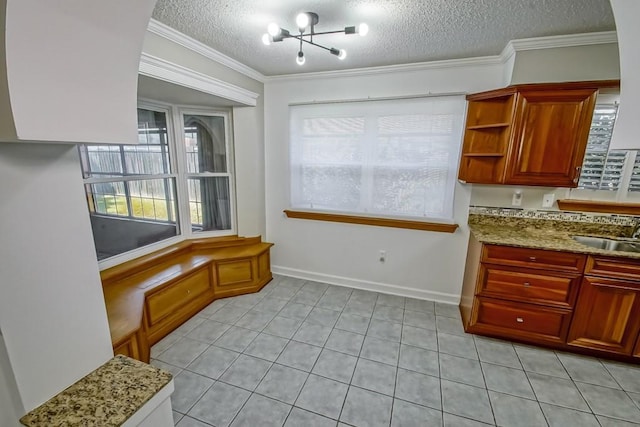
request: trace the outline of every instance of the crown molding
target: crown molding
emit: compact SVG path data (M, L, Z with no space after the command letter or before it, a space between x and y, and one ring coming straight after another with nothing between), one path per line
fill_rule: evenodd
M564 35L511 40L505 47L500 56L507 59L518 51L522 51L544 49L604 44L617 43L617 33L614 31L606 31L608 32L587 33Z
M151 19L148 26L148 31L176 43L255 80L264 83L269 82L316 79L326 77L342 77L376 75L391 73L476 66L487 66L499 64L505 64L519 51L591 45L617 43L617 35L615 31L539 37L533 38L510 40L499 55L459 59L445 60L352 69L344 70L267 76L168 26L156 20Z
M265 76L259 72L220 52L203 43L196 40L154 19L150 19L147 30L152 33L178 44L199 54L215 62L225 66L244 75L260 82L265 82Z
M143 75L217 96L249 106L256 106L259 94L214 78L160 58L147 54L143 52L140 59L139 74Z
M438 69L442 69L462 67L499 65L503 62L501 56L491 56L456 59L404 64L362 68L333 71L314 72L309 73L268 76L265 77L265 82L270 82L313 79L328 77L344 77L376 75L403 72L409 72Z

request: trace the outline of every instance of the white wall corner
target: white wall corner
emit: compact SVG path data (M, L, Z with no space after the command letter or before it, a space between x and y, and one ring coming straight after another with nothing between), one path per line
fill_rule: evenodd
M382 293L451 304L459 304L460 300L460 293L450 294L419 289L415 287L410 288L384 283L356 279L296 269L282 266L272 265L271 270L275 274L292 277L300 279L326 283L333 285Z
M249 106L256 106L259 94L190 69L143 52L140 59L139 74L196 90L213 95L225 98Z
M192 38L154 19L150 19L147 29L150 32L182 46L195 52L213 61L229 68L262 83L265 81L265 76L256 70L228 56L223 54L207 45Z

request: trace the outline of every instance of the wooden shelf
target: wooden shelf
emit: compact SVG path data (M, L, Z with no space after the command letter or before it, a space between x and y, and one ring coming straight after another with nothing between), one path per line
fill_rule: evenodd
M312 212L289 210L283 210L288 218L334 222L397 228L411 229L415 230L430 231L449 233L455 232L458 227L458 224L437 223L421 221L396 219L375 217L368 217L340 214L336 214L317 212Z
M566 211L589 212L597 212L630 215L640 215L640 204L636 203L627 203L603 201L562 199L557 201L559 209Z
M493 129L504 128L508 127L512 124L508 122L504 122L502 123L496 123L480 125L475 125L467 126L466 129L469 130L474 130Z
M463 154L463 157L504 157L504 154L502 153L467 153Z

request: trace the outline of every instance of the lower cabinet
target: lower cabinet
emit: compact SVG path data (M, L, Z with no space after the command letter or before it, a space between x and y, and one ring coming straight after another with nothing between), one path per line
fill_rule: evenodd
M574 253L483 244L471 236L461 298L460 308L466 332L509 339L561 349L640 362L640 259L585 255Z
M566 336L570 320L570 314L567 310L510 301L506 301L490 298L478 297L475 318L472 322L475 332L499 333L502 335L518 339L526 339L539 341L561 343Z
M592 276L584 276L578 300L576 304L567 342L571 346L601 350L630 356L637 348L638 337L640 330L640 283L635 283L628 280L609 279Z

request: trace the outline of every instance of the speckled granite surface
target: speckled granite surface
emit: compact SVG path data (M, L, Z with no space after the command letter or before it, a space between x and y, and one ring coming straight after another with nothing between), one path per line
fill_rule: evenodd
M120 426L128 419L160 390L171 381L172 377L170 373L124 356L116 356L105 364L86 376L39 407L28 413L20 420L23 425L31 427L44 427L81 426L85 427Z
M592 248L574 241L570 236L577 235L613 237L625 237L631 234L633 227L625 225L595 223L585 223L565 221L558 221L469 214L469 226L474 238L483 243L543 249L631 258L640 258L640 253L613 251Z

